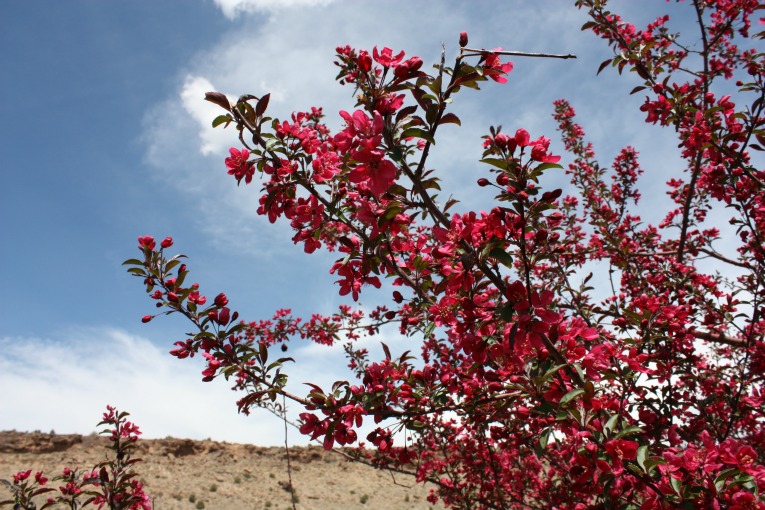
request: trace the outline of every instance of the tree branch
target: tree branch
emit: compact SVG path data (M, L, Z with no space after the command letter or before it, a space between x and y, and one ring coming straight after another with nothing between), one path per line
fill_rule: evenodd
M573 54L554 54L530 52L495 50L491 50L467 48L463 48L462 53L471 52L468 56L480 55L485 54L490 54L525 57L542 58L553 58L566 59L577 58L577 56Z

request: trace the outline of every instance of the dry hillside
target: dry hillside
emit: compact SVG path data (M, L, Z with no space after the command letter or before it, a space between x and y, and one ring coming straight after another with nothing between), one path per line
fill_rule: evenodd
M136 466L157 510L251 510L291 508L288 486L287 466L284 449L220 442L169 438L153 440L140 440L137 456L145 461ZM417 484L410 478L381 471L356 463L349 463L336 453L327 452L319 447L291 448L292 476L298 497L298 510L386 509L421 510L441 508L426 503L429 487ZM8 479L15 473L23 469L43 470L51 478L67 467L90 468L105 458L108 451L102 438L95 436L63 435L34 433L0 432L0 478ZM0 501L9 495L0 492Z

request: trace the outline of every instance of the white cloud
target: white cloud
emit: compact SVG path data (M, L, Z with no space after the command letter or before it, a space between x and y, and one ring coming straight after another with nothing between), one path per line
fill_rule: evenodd
M199 439L211 438L217 440L265 445L282 445L284 441L283 422L265 410L253 409L250 416L238 415L235 403L243 394L233 392L223 377L208 383L201 382L204 361L198 358L179 360L168 354L169 346L158 347L148 339L109 327L92 327L73 330L55 339L0 337L0 387L11 389L13 398L0 399L0 430L33 431L88 434L95 431L107 404L129 412L145 438L177 437ZM290 344L286 356L293 356L298 363L287 363L284 370L290 377L288 391L300 396L309 393L305 381L317 384L328 391L334 381L352 378L341 345L331 348L299 340ZM389 328L388 334L367 339L360 344L377 355L383 339L390 347L395 357L405 350L406 339ZM290 444L307 444L309 440L290 427ZM288 403L290 420L296 422L303 409ZM368 421L358 434L364 436L374 428L372 420ZM274 360L283 354L275 348L271 356Z
M131 413L131 419L139 425L145 437L153 438L169 436L202 439L209 437L213 439L269 445L283 444L283 423L266 412L248 417L237 414L235 402L238 397L222 379L207 383L201 382L202 360L179 360L169 355L167 346L160 349L149 340L112 328L87 328L70 332L54 339L0 337L0 387L5 388L8 398L0 399L0 430L54 430L58 433L89 433L95 431L107 403ZM297 434L291 433L291 442L304 443L296 439Z
M204 77L196 76L188 76L185 81L180 93L180 99L184 109L192 119L198 123L200 142L199 150L201 154L206 155L213 153L220 153L230 146L231 133L226 131L221 127L213 128L211 123L213 118L226 113L220 107L204 99L206 92L217 91L212 83Z
M233 19L239 14L247 14L255 12L271 12L288 9L297 8L302 8L316 6L325 6L335 1L333 0L215 0L215 2L227 18Z
M379 24L378 19L390 11L411 8L401 1L382 4L345 2L318 9L288 9L267 20L245 20L244 25L226 34L217 45L196 55L181 73L184 78L176 96L169 98L146 113L147 158L161 178L184 193L186 199L200 204L206 214L200 218L200 226L216 246L228 246L236 238L237 249L252 253L263 252L268 242L263 237L291 238L285 225L269 225L256 219L253 189L236 189L221 169L229 147L240 145L234 129L211 128L210 122L223 111L203 99L205 91L216 90L227 94L231 100L246 92L259 96L271 92L268 116L287 119L293 111L323 106L327 123L333 131L341 125L339 110L353 110L352 88L339 86L334 79L336 68L332 63L335 47L344 44L370 49L375 45L406 49L408 55L418 54L428 63L439 60L442 42L446 42L448 59L456 53L456 37L462 29L471 32L471 45L491 47L498 45L544 52L537 31L529 29L530 22L536 20L557 34L566 34L565 51L579 51L582 38L577 27L577 11L573 8L553 20L545 9L521 4L491 17L488 26L483 15L458 5L434 7L433 16L404 16L395 24ZM445 177L440 200L446 200L451 192L467 207L479 207L481 194L474 182L484 171L476 161L481 152L481 136L492 122L515 129L528 119L533 125L524 126L552 137L551 98L567 95L561 82L526 79L522 73L571 69L569 62L519 61L508 85L487 84L483 93L464 91L454 102L464 127L445 126L439 144L432 152L431 164ZM255 8L261 4L232 2L218 5L227 12ZM240 236L241 228L258 231L257 235ZM293 35L285 38L285 25ZM508 42L508 32L515 34Z

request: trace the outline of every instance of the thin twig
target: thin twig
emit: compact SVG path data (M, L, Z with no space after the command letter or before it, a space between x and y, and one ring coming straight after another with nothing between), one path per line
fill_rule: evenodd
M291 461L288 440L288 425L286 415L286 398L283 394L283 408L282 412L284 425L285 448L287 464L288 486L291 497L291 501L293 510L297 510L296 503L296 497L291 475Z
M467 48L462 49L463 54L466 52L472 52L477 55L486 54L490 54L514 56L526 57L543 58L555 58L566 59L577 58L576 55L570 54L555 54L543 53L527 52L515 51L495 50L491 50Z

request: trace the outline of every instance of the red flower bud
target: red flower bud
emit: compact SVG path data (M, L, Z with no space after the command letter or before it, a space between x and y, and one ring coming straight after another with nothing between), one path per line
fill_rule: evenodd
M410 73L412 73L418 70L422 67L423 63L422 59L416 56L412 56L409 60L406 61L409 67Z
M468 44L468 36L467 32L462 32L460 33L459 40L459 45L462 49L463 48Z
M168 291L167 296L168 301L175 303L176 303L180 300L179 299L178 295L173 292L169 292Z
M530 141L530 136L527 130L521 128L516 131L515 138L517 145L523 147L529 145Z
M228 300L227 296L223 293L221 293L216 296L214 300L214 304L219 307L224 307L227 303L228 305Z
M405 79L408 75L410 70L408 65L405 61L404 63L397 65L394 69L394 76L399 79Z
M372 57L366 51L362 50L357 58L356 63L360 70L364 72L369 72L372 67Z
M484 187L489 185L491 183L485 178L482 178L478 179L477 183L480 187Z
M142 317L142 323L147 323L151 321L153 317L154 316L148 315L146 315Z
M161 243L161 247L164 248L168 248L172 246L173 245L173 241L172 237L167 236Z

